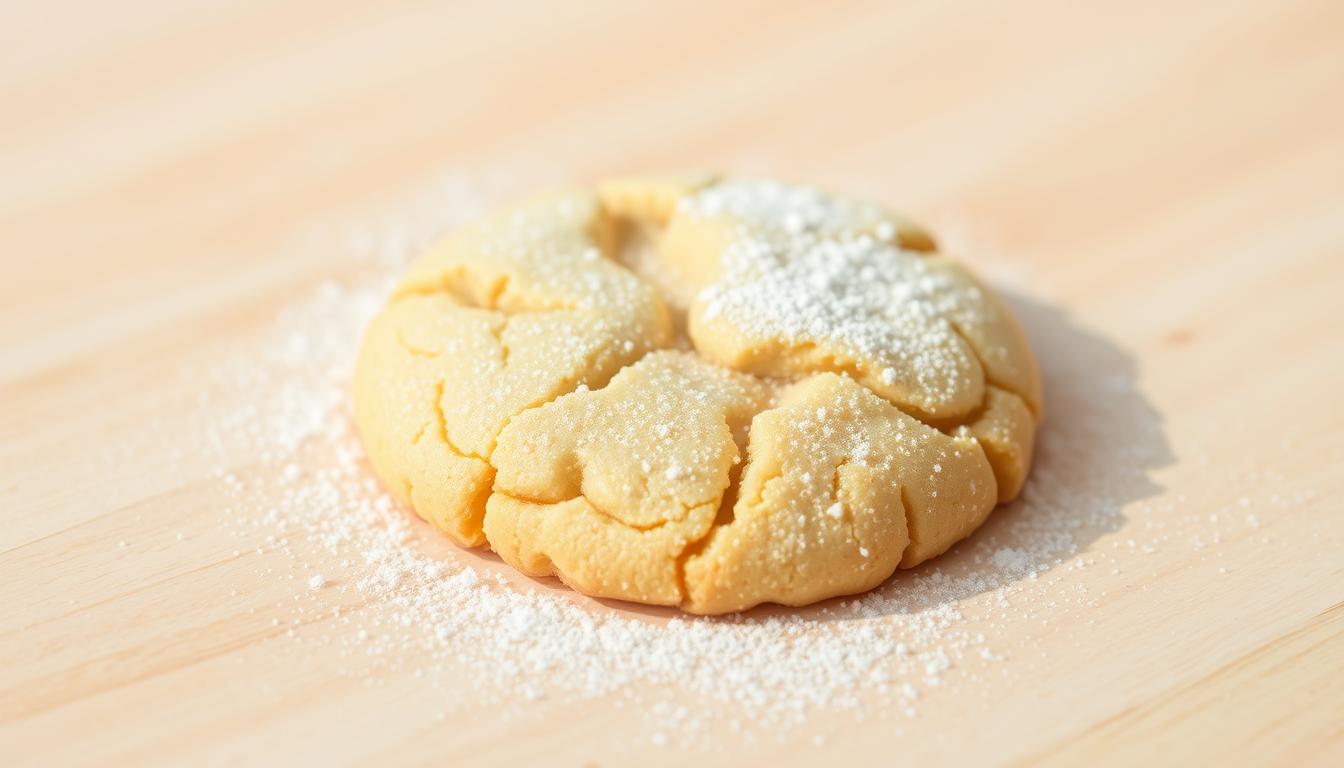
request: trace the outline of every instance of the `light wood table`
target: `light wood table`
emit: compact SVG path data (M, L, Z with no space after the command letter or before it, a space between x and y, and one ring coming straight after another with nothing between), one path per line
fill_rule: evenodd
M1337 2L638 4L626 0L541 4L188 2L118 3L7 2L0 15L0 762L60 764L361 763L624 764L637 758L610 745L638 720L628 708L546 706L507 721L484 709L439 722L410 674L372 686L337 675L328 649L280 644L269 620L278 596L217 526L217 471L174 436L175 368L265 326L292 297L331 276L327 261L295 243L319 224L357 224L446 173L500 180L505 192L633 170L696 166L771 173L871 195L932 223L956 249L1013 295L1044 363L1052 408L1044 430L1093 429L1095 446L1069 458L1074 492L1116 499L1115 522L1052 572L1053 585L1089 591L1092 607L995 627L1010 655L998 676L959 686L955 674L898 732L888 720L831 722L826 748L811 748L809 728L749 747L726 739L702 755L654 748L637 760L653 764L1148 762L1173 764L1344 763L1344 229L1344 6ZM1088 556L1124 567L1067 569ZM242 456L228 469L245 477L259 465Z

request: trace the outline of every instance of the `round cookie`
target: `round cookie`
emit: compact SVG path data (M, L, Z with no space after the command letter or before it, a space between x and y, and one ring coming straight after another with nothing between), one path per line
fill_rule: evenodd
M534 576L555 575L582 593L712 613L742 610L763 602L797 605L865 590L946 550L977 527L995 506L1016 497L1027 475L1042 405L1038 370L1021 331L1001 303L918 227L876 206L778 182L690 174L618 180L533 200L457 231L413 264L367 332L355 369L355 418L376 473L403 502L464 546L488 545L513 566Z

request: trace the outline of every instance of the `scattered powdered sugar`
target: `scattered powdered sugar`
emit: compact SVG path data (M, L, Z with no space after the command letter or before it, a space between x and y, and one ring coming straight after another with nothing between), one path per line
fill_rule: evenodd
M1019 502L998 511L976 535L933 563L898 575L873 592L800 610L764 608L740 616L696 618L669 611L628 610L514 576L491 557L457 551L377 486L351 424L346 387L363 326L381 303L401 259L429 235L392 228L386 235L364 234L361 252L340 262L352 278L325 282L288 307L256 338L243 342L204 371L216 394L202 400L201 421L206 446L227 466L250 466L221 474L226 522L238 549L283 558L296 582L291 609L296 641L336 645L350 674L375 676L410 670L428 686L472 690L509 712L542 701L612 697L641 709L649 718L644 743L679 743L720 724L739 734L778 732L820 710L848 711L871 717L917 717L920 703L946 684L969 684L1020 649L1004 637L1015 621L1046 621L1050 611L1094 608L1102 595L1055 588L1073 569L1105 563L1115 571L1146 543L1092 546L1123 523L1122 509L1156 491L1147 473L1171 459L1153 410L1133 388L1133 370L1121 352L1053 315L1041 326L1041 307L1021 300L1029 330L1048 329L1038 341L1051 397L1034 472ZM1105 409L1095 408L1091 392L1105 387L1099 376L1121 377ZM832 214L803 215L799 231ZM448 214L428 233L458 223ZM846 265L844 252L826 255Z
M380 489L366 465L341 396L322 391L316 399L334 406L316 421L307 405L285 416L287 399L245 406L246 413L267 414L271 425L234 434L236 417L221 419L221 443L243 441L273 461L270 473L224 475L234 534L261 552L284 553L300 572L309 561L321 561L324 572L301 576L310 592L334 588L373 603L361 615L337 612L337 626L350 626L339 641L347 654L377 658L391 670L413 665L422 674L454 668L443 678L461 683L462 668L506 703L566 696L590 698L659 686L730 706L745 728L799 721L815 708L857 709L870 696L888 697L907 713L917 685L932 684L959 659L970 656L983 640L956 627L962 616L955 600L996 585L981 574L956 578L932 568L901 577L902 585L823 608L722 618L636 616L578 596L516 586L487 564L473 566L440 545L437 535ZM346 324L335 317L319 318L324 312L345 313L365 304L358 288L335 300L343 289L328 284L282 322L281 345L293 349L288 333L334 334ZM238 358L228 363L246 383L270 379L269 373L237 371ZM330 610L295 601L301 620ZM344 393L343 378L333 375L323 387ZM314 370L335 369L337 361L314 359ZM312 318L310 328L291 324L296 317ZM274 358L262 353L255 364L265 366ZM440 548L437 556L425 553L425 544ZM295 450L299 434L312 438ZM325 341L307 347L327 350ZM348 357L359 334L352 333Z
M1023 550L1012 547L1003 547L994 552L992 559L993 565L1001 571L1008 573L1025 573L1030 566L1032 560L1029 554Z

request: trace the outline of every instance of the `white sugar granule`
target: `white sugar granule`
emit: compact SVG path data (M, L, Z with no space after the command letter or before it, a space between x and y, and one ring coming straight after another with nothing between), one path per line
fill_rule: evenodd
M1011 573L1023 573L1029 568L1032 561L1030 554L1023 550L1011 547L1002 547L994 553L992 559L993 564L1000 570Z
M349 418L348 379L362 329L385 297L390 277L429 236L458 222L437 220L438 227L362 233L358 257L345 260L362 277L324 283L285 309L261 335L183 374L184 385L216 393L200 402L201 443L225 466L255 465L244 475L220 474L226 524L243 549L285 556L299 574L311 563L325 572L297 580L293 621L320 613L340 620L302 628L291 641L334 642L346 658L370 662L349 667L350 675L409 670L429 686L468 687L515 706L543 700L629 696L651 719L646 741L723 722L735 733L780 732L780 725L803 722L814 710L853 710L881 716L917 716L916 704L938 687L967 684L1018 649L1000 644L1003 627L1068 607L1093 608L1103 596L1064 590L1041 602L1083 551L1091 563L1119 564L1088 545L1121 525L1120 508L1148 486L1146 471L1166 458L1166 449L1131 385L1100 410L1091 405L1110 354L1104 347L1065 330L1050 360L1071 386L1052 390L1051 419L1039 440L1036 467L1018 505L998 511L975 536L932 564L898 575L869 594L802 610L764 609L741 617L648 619L575 595L515 586L488 567L443 545L441 537L386 495L368 470ZM323 602L345 594L358 595L360 608L330 615ZM672 702L690 696L702 706L680 715ZM797 221L801 231L813 226L822 213L803 211ZM724 312L754 303L754 293L723 303ZM673 480L693 469L675 465L662 470ZM904 348L901 360L918 362L918 351ZM897 371L887 367L880 378L892 385ZM844 516L838 501L825 514ZM1039 572L1055 578L1026 579Z

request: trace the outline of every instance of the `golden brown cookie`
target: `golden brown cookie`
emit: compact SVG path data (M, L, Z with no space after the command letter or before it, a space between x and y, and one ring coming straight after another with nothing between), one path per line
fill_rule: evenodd
M554 575L586 594L722 614L769 602L797 605L871 589L895 571L938 555L975 529L996 505L1015 497L1026 477L1042 403L1037 367L1019 327L1000 302L917 226L878 207L779 182L686 174L603 182L594 190L548 195L480 221L450 236L413 264L367 333L357 362L354 387L356 421L376 472L400 499L463 546L488 545L515 568L536 576Z

